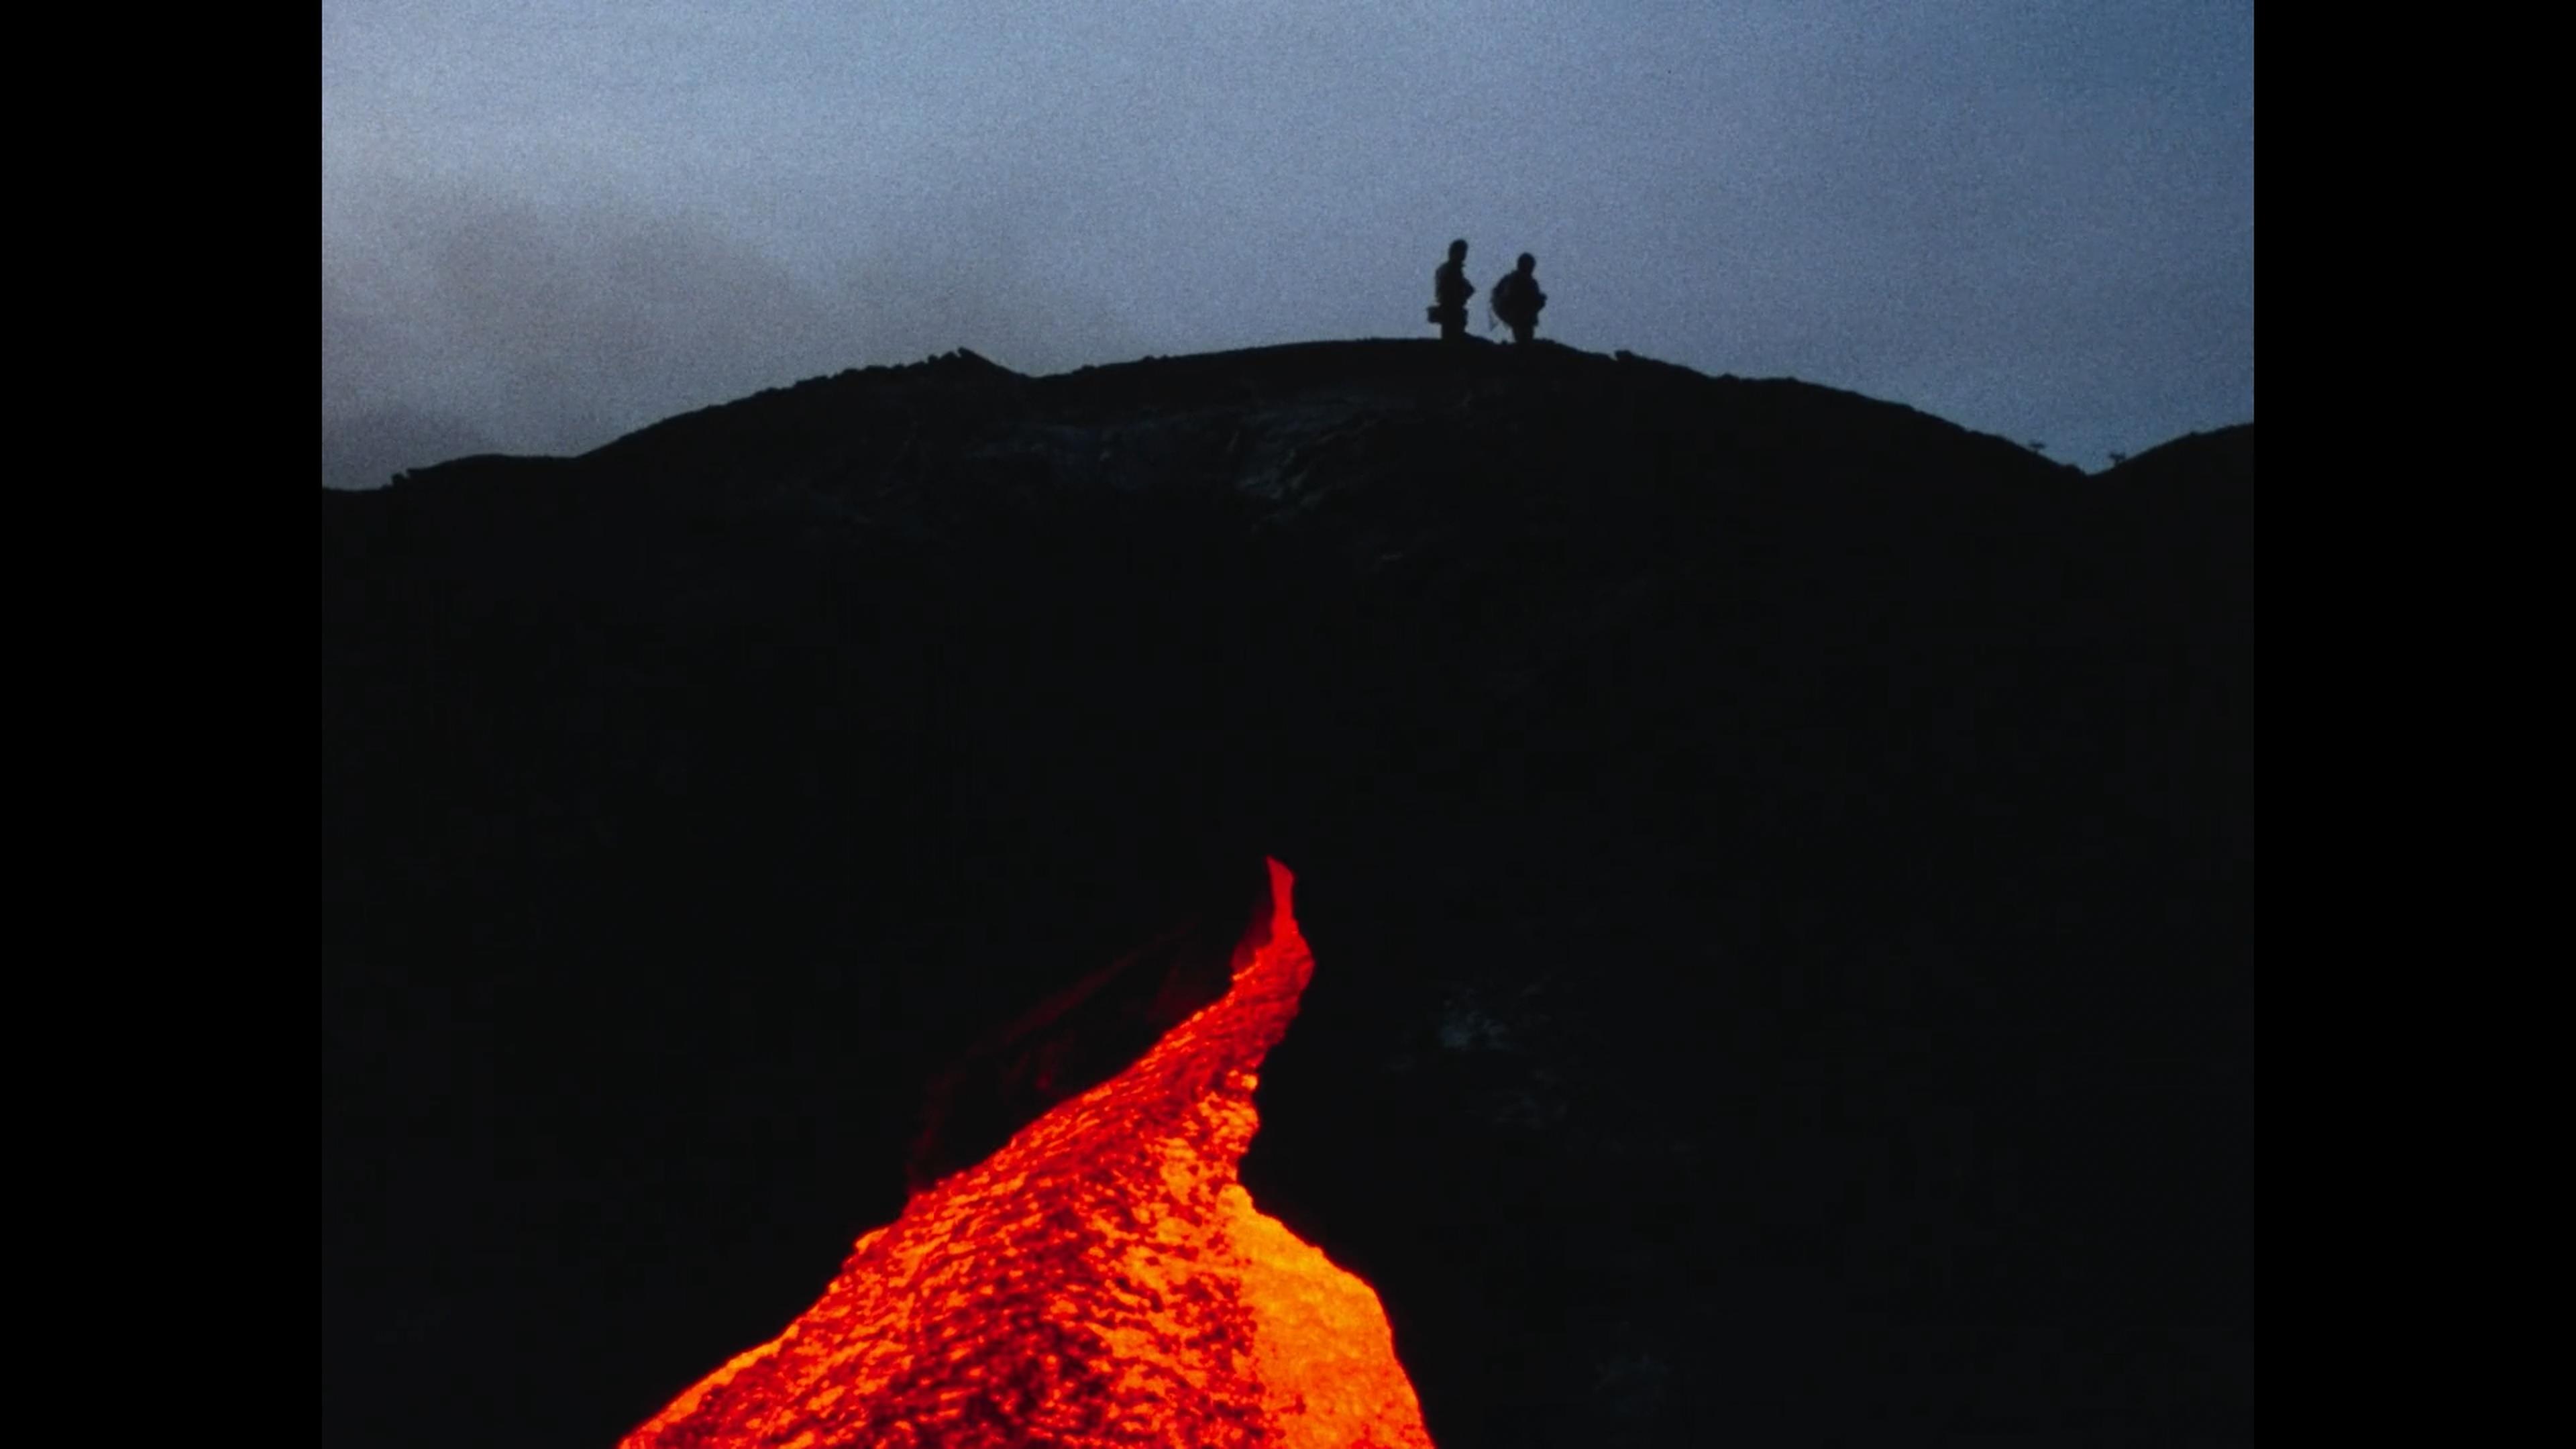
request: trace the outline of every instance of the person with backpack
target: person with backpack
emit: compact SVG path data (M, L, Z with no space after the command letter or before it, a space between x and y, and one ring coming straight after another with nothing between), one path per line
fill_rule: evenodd
M1435 302L1427 311L1428 320L1439 324L1443 342L1462 341L1468 337L1466 305L1477 289L1464 277L1463 268L1469 245L1463 238L1450 243L1447 261L1435 270Z
M1518 258L1517 270L1498 280L1488 304L1494 316L1510 328L1515 344L1524 345L1531 342L1540 311L1547 300L1534 277L1535 257L1525 253Z

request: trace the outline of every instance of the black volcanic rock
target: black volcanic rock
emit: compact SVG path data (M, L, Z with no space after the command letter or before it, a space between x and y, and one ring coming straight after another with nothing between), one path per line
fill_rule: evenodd
M2193 436L2092 477L1904 408L1794 382L1712 378L1626 355L1391 342L1304 345L1023 378L968 354L820 379L667 421L579 459L467 459L323 503L326 1443L604 1443L806 1306L858 1232L893 1215L911 1168L934 1175L1133 1052L1207 984L1263 853L1289 864L1318 967L1302 1016L1266 1066L1247 1181L1263 1205L1379 1287L1440 1444L1918 1443L1931 1436L2250 1443L2252 1379L2252 427Z

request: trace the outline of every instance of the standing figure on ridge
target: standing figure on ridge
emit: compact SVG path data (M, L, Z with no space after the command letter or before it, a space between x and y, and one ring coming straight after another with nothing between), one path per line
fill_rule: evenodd
M1490 297L1489 306L1495 316L1509 327L1516 345L1525 345L1531 342L1540 311L1547 301L1534 276L1535 257L1525 253L1518 258L1517 269L1498 281Z
M1465 278L1463 268L1469 245L1463 238L1450 243L1447 260L1435 271L1435 302L1428 310L1428 319L1440 325L1442 341L1463 341L1468 337L1466 305L1477 289Z

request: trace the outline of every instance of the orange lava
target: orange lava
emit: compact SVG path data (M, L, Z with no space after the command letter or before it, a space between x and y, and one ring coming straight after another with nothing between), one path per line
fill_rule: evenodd
M1429 1449L1430 1441L1375 1292L1255 1208L1236 1171L1258 1125L1255 1070L1294 1016L1313 961L1290 910L1290 873L1271 861L1272 909L1236 949L1229 993L1176 1027L1124 1073L1047 1111L988 1159L913 1196L894 1223L862 1236L823 1297L776 1339L734 1357L625 1439L622 1449L760 1445L791 1449L1003 1449L1167 1446L1171 1449Z

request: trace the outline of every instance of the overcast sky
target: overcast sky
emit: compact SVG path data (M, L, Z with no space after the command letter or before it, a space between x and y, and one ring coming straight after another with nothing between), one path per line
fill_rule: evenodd
M581 451L669 414L847 367L907 362L964 345L1022 372L1324 337L1426 336L1431 273L1452 236L1470 239L1469 275L1482 289L1527 250L1551 299L1540 333L1588 350L1628 349L1716 373L1796 377L1898 401L2083 465L2253 415L2252 0L417 0L324 0L322 59L323 480L370 485L394 469L471 451Z

